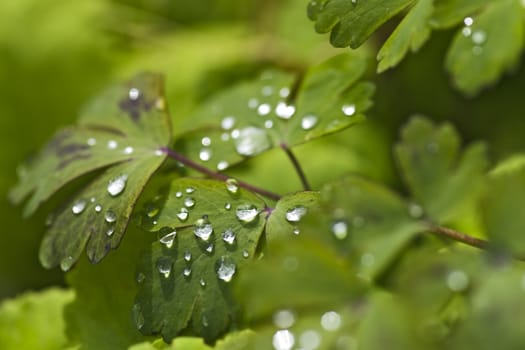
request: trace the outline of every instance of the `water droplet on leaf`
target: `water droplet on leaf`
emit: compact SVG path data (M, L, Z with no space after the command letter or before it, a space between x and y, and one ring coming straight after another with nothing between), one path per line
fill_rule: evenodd
M207 249L205 249L207 253L213 253L214 248L214 244L212 243L211 243L205 248Z
M303 117L301 121L301 126L303 130L310 130L314 128L317 125L318 119L316 116L312 115L307 115Z
M275 350L291 350L293 347L295 343L295 338L293 334L293 333L288 330L284 329L286 330L279 330L274 333L272 341L272 344Z
M299 222L303 216L307 213L307 208L303 206L298 206L287 210L287 211L285 215L286 220L289 222Z
M221 122L221 126L224 130L228 130L232 129L235 126L236 120L233 116L228 116L224 118L223 118Z
M327 331L334 332L338 330L340 328L341 324L341 318L339 314L337 312L333 311L329 311L329 312L324 313L321 318L321 326Z
M194 228L194 232L195 236L196 236L204 241L208 241L213 232L213 227L211 223L208 220L204 219L198 219L196 223Z
M241 205L237 207L236 214L237 219L242 222L245 223L250 223L252 222L258 217L259 213L258 209L253 205L251 204L244 204L246 205Z
M104 214L105 220L106 222L111 223L115 222L117 218L117 216L113 211L109 210Z
M74 263L74 258L71 256L67 256L62 259L60 263L60 267L62 271L66 272L70 270Z
M224 170L228 168L229 164L227 161L220 161L217 165L217 169L220 170Z
M132 309L132 315L135 325L139 330L143 328L145 320L144 321L144 316L143 316L140 304L137 303L136 305L135 303Z
M203 148L199 153L199 158L200 160L205 162L210 160L212 156L212 152L211 149L207 148Z
M100 213L102 210L102 206L100 205L96 205L94 208L95 212Z
M195 190L194 188L190 187L189 187L185 189L186 193L190 194L194 192Z
M106 235L109 237L111 237L115 231L115 228L116 227L113 226L109 227L106 231Z
M161 257L157 260L156 265L159 272L164 278L168 278L170 276L172 268L172 263L171 259L163 257Z
M269 104L265 103L260 105L259 105L257 109L257 113L261 116L265 116L269 114L271 110L271 108Z
M222 237L223 241L230 245L233 245L235 241L236 237L235 233L234 232L231 228L227 228L222 234Z
M120 195L124 190L126 186L128 176L127 174L123 174L109 181L107 188L107 192L112 196L114 197Z
M230 282L234 275L236 271L236 267L235 263L231 257L226 256L222 256L220 259L219 264L217 270L217 277L221 280L225 282Z
M186 267L183 271L183 275L186 277L189 277L190 276L192 271L190 267Z
M73 214L78 215L82 213L85 209L87 204L87 201L83 199L79 199L81 200L77 200L73 205L71 209L73 213Z
M232 178L230 178L225 181L227 191L230 193L235 194L238 192L239 188L237 180Z
M469 279L468 275L464 272L460 270L455 270L451 272L450 272L447 277L446 282L449 289L454 292L461 292L467 289L469 285Z
M138 99L140 96L140 90L139 90L136 88L131 88L128 93L128 95L129 99L134 101Z
M186 208L181 208L179 212L176 214L178 219L182 222L184 222L188 219L189 213L188 209Z
M290 93L290 89L288 87L284 87L279 90L279 96L283 98L287 98L288 97Z
M118 147L118 143L114 140L109 140L107 144L107 148L112 150L117 148Z
M134 148L130 146L126 147L125 147L123 151L124 154L128 154L128 155L133 153L134 152Z
M289 328L293 326L295 322L295 314L290 310L281 310L274 313L273 318L273 322L275 326L282 329L287 328Z
M190 262L192 257L192 255L190 251L185 251L184 255L184 259L186 262Z
M344 220L337 220L333 222L331 229L332 232L336 238L342 240L346 238L348 234L348 225L346 221Z
M356 106L353 104L349 104L347 105L343 105L342 110L344 115L349 116L351 116L355 114L356 110Z
M142 284L145 281L146 277L142 272L139 272L136 277L136 281L138 284Z
M279 117L283 119L290 119L295 113L295 106L291 105L288 105L284 102L279 102L276 107L275 110L275 114Z
M159 242L164 245L168 248L172 247L177 234L176 230L174 228L166 226L160 229L159 232L160 237Z
M299 338L299 342L303 349L306 350L313 350L318 348L321 343L322 338L318 331L312 330L306 330L301 334ZM338 347L336 348L339 349L351 350L354 348ZM356 0L352 0L353 3Z
M88 138L87 143L89 146L93 146L96 145L97 142L95 138Z
M177 191L175 194L176 198L181 198L183 194L181 191Z
M184 205L188 208L193 208L191 207L195 206L195 200L191 197L186 197L184 200Z
M206 284L205 280L201 278L199 282L200 285L203 289L206 285Z
M224 206L226 210L230 210L231 208L231 203L228 202L224 204L226 205Z

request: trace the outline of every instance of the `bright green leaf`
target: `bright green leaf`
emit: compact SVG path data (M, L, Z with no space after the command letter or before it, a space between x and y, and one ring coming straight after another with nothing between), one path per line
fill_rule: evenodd
M184 178L172 181L165 198L158 198L159 203L151 203L144 213L146 221L150 221L150 229L159 232L159 242L154 243L140 266L140 287L134 308L135 318L140 330L145 334L161 333L164 339L168 341L172 339L184 329L189 328L209 342L213 341L230 327L231 323L237 321L237 306L231 294L230 285L242 271L243 265L256 255L256 251L266 220L265 216L266 206L260 198L241 188L234 182L225 182Z
M402 131L401 142L397 144L395 152L403 176L417 204L421 205L430 218L439 222L449 222L456 218L461 208L478 195L484 181L484 175L487 165L485 146L479 143L471 145L461 155L460 150L460 140L455 129L449 123L438 127L428 120L420 117L414 117Z
M111 250L118 246L127 226L131 212L137 199L150 177L164 161L165 156L160 149L169 144L171 136L170 122L164 104L162 78L156 74L145 73L137 76L125 84L114 86L103 93L90 104L81 115L77 126L60 132L27 168L20 171L20 182L11 193L12 200L18 203L31 194L25 213L30 214L44 201L62 187L79 177L95 170L112 165L86 187L70 198L51 218L50 227L43 241L40 253L41 262L48 268L59 265L67 271L78 259L85 246L91 262L98 262Z
M293 234L301 234L298 225L304 216L307 215L308 211L318 206L319 204L319 192L298 192L296 193L285 196L277 202L275 209L271 213L267 224L266 231L267 239L272 240L278 238L288 237Z
M469 16L474 16L485 6L494 1L490 0L440 0L435 2L435 9L432 18L432 26L439 28L446 28L454 26L464 21L465 18Z
M145 343L137 344L129 348L128 350L167 350L171 349L178 350L180 349L185 350L243 350L248 349L247 345L254 336L254 332L250 330L245 330L240 332L229 333L225 338L218 341L214 347L211 347L205 344L202 338L186 337L181 337L175 338L171 344L169 345L165 343L160 339L152 343Z
M479 16L472 17L473 23L465 27L457 33L447 55L446 64L447 68L451 73L458 88L468 94L475 94L484 86L494 83L501 75L515 66L520 58L523 46L524 34L523 11L521 1L517 0L502 0L491 2Z
M190 157L212 168L223 170L247 157L252 157L269 149L283 145L294 146L322 136L342 130L362 121L364 117L363 113L371 106L371 96L375 88L371 83L359 81L367 67L363 57L350 53L336 56L308 70L299 85L293 75L277 71L265 71L259 80L238 85L220 94L206 104L190 119L192 124L203 125L202 128L181 136L175 148Z
M74 288L76 295L75 300L65 307L66 330L70 343L80 346L79 350L102 350L125 349L130 345L145 339L137 329L131 318L131 310L137 290L135 282L135 267L144 247L152 241L151 237L136 229L132 229L116 254L112 254L99 264L93 265L85 259L80 260L78 266L67 275L67 283Z
M429 24L429 20L433 11L434 0L419 0L396 28L379 51L377 58L379 62L377 70L381 72L397 65L403 58L410 49L413 52L417 52L430 36L431 29Z
M38 349L45 350L54 350L63 348L66 344L66 339L64 330L65 326L62 316L63 307L74 298L74 292L56 289L50 289L36 293L28 293L21 295L14 299L3 301L0 305L0 348L4 350Z
M308 14L309 18L315 21L315 30L320 33L326 33L331 31L330 42L336 47L347 47L356 48L362 45L371 34L383 24L407 7L415 2L413 0L311 0L308 6Z

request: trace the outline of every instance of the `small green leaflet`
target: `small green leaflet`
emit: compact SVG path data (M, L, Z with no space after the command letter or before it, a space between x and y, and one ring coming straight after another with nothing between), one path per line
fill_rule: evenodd
M446 63L447 68L452 74L455 83L462 91L472 95L478 92L482 86L486 86L494 82L504 73L515 66L519 61L523 48L524 33L523 6L520 0L500 0L492 2L479 16L473 16L470 21L465 20L465 27L457 33L447 54Z
M195 160L221 171L236 163L275 147L286 146L294 146L322 136L342 130L362 121L364 117L363 113L371 106L371 96L375 88L371 83L360 81L366 69L366 60L361 56L349 53L336 56L308 70L300 82L295 75L279 71L265 71L258 80L238 85L214 97L190 118L192 125L200 125L202 127L180 136L175 148Z
M224 182L209 180L183 178L172 181L166 195L158 198L145 207L143 226L159 233L159 241L154 243L140 265L138 275L139 291L133 311L136 323L143 334L160 334L167 342L186 329L191 329L208 342L214 341L237 320L238 307L231 293L230 282L234 282L243 266L256 255L256 250L266 222L266 205L259 197L241 188L233 181Z
M25 209L26 216L32 214L38 206L65 185L80 177L96 170L104 169L98 177L68 200L50 219L50 227L41 245L40 258L44 266L49 268L59 265L66 271L76 262L85 246L91 262L98 262L112 249L117 247L127 226L131 212L138 197L151 176L163 162L166 156L160 149L169 144L171 139L170 120L166 111L163 93L163 79L159 74L143 73L123 84L109 88L93 101L82 113L76 126L61 131L50 141L37 157L19 172L20 181L10 194L12 201L18 204L30 196Z
M403 128L401 139L394 150L397 158L402 176L407 184L415 201L422 206L428 216L439 223L450 222L455 219L465 205L478 197L484 181L487 164L485 144L479 143L470 145L464 152L460 153L460 139L455 129L449 123L437 127L430 121L421 117L415 117Z

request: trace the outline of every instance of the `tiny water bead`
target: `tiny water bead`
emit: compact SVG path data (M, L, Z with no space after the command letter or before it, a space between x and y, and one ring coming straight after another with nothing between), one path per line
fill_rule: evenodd
M146 279L146 277L144 273L140 272L139 272L136 277L136 281L138 284L142 284Z
M209 161L212 157L212 153L211 149L207 148L204 148L200 150L199 154L199 158L200 160L205 162Z
M235 126L236 120L233 116L227 116L221 120L221 125L222 129L226 130L230 130L231 129Z
M267 96L271 96L273 94L274 90L275 89L271 86L264 86L261 90L262 95Z
M184 259L186 262L190 262L192 258L192 255L190 251L185 251L184 254Z
M183 207L180 210L176 215L178 219L182 222L184 222L188 219L189 213L188 209Z
M118 145L117 141L113 140L109 140L107 144L107 148L111 150L115 149L119 146Z
M171 259L164 257L162 257L157 260L156 265L157 269L161 275L165 278L167 278L170 276L172 269L172 263Z
M88 138L87 140L87 144L90 146L92 146L96 145L97 141L95 138Z
M124 148L123 152L124 154L128 154L128 155L133 153L134 152L134 148L130 146L128 146Z
M228 203L225 203L224 207L226 210L230 210L231 208L231 203L227 202Z
M228 168L229 167L229 163L226 161L219 161L219 163L217 163L217 170L224 170Z
M279 90L279 96L282 98L287 98L290 94L290 89L288 87L284 87Z
M300 233L300 229L298 227L294 227L292 231L293 234L295 235L299 235Z
M110 226L106 231L106 233L107 237L111 237L114 233L115 232L115 228L114 226Z
M257 108L259 104L259 100L256 98L250 98L248 101L248 107L251 109L255 109Z
M139 90L136 88L131 88L128 93L128 95L129 99L134 101L138 99L140 96L140 90Z
M107 188L107 192L113 197L120 195L124 190L128 179L128 175L126 174L122 174L113 179L109 181Z
M207 285L206 284L205 280L201 278L199 281L200 286L203 288Z
M464 272L460 270L455 270L450 272L447 276L446 282L447 286L451 291L456 292L461 292L467 289L469 285L469 279L468 275Z
M410 216L415 219L419 219L420 218L423 216L424 212L423 208L419 205L415 203L410 203L408 207L408 211Z
M351 116L355 114L356 110L356 106L353 104L342 105L342 110L343 114L347 116Z
M301 121L301 128L304 130L310 130L314 128L316 126L318 122L318 118L316 116L312 115L307 115L303 117Z
M337 331L340 328L342 321L340 316L337 312L333 311L329 311L329 312L324 313L321 318L321 326L327 331L333 332Z
M187 187L189 188L186 188L185 192L188 194L190 194L196 191L195 190L195 189L191 187Z
M237 219L243 223L250 223L252 222L258 217L259 213L258 209L253 205L251 204L245 204L237 207L236 211L236 215Z
M274 124L272 120L268 119L270 120L266 120L264 123L264 127L267 129L271 129L272 128Z
M288 222L293 222L295 223L300 221L303 216L307 213L307 208L303 206L298 206L287 210L285 217Z
M78 215L82 213L85 209L87 204L87 201L83 199L79 199L81 200L76 200L71 209L73 213L73 214Z
M242 255L244 259L245 257L245 259L249 257L249 252L247 250L243 250Z
M206 219L202 218L195 223L194 232L195 236L203 240L204 241L208 241L210 238L213 232L213 228L212 224Z
M476 30L472 35L472 42L475 44L480 45L486 42L486 34L485 32L481 30Z
M230 193L234 194L238 193L239 189L239 186L237 180L232 178L230 178L225 181L227 191Z
M101 205L96 205L94 208L95 212L100 213L102 210L103 209Z
M206 252L211 254L212 252L213 254L214 249L214 245L215 244L211 243L206 247L205 251L206 249Z
M290 310L284 309L286 310L280 310L273 314L273 322L275 326L282 329L289 328L293 326L295 322L295 314Z
M312 330L306 330L300 335L299 339L299 343L304 350L313 350L318 348L321 343L322 338L318 331ZM336 349L348 349L345 347L339 347Z
M74 263L74 258L71 256L65 256L60 262L60 267L62 271L66 272L70 270Z
M190 267L186 267L183 271L183 275L186 277L189 277L191 275L192 271Z
M463 21L466 27L467 26L472 26L474 22L473 18L469 17L465 17Z
M348 235L348 223L344 220L337 220L332 223L331 230L334 235L336 238L341 240L345 239Z
M257 112L260 116L264 116L268 115L271 111L271 106L268 104L265 103L260 105L257 108Z
M201 139L201 144L204 146L210 146L211 144L211 138L207 136L206 136Z
M222 237L223 241L229 245L233 245L235 241L236 237L235 233L234 232L231 228L227 228L222 234Z
M187 208L191 208L195 206L195 200L191 197L186 197L184 200L184 204Z
M132 310L132 315L134 323L138 330L142 329L144 326L145 321L140 304L137 303L133 305Z
M105 213L104 217L106 222L110 223L114 223L117 219L117 215L113 211L109 210Z
M291 350L293 347L295 343L295 338L293 334L293 333L286 329L282 329L284 330L279 330L274 333L272 341L272 344L275 350Z
M180 191L177 191L175 194L176 198L181 198L183 195L184 194Z
M275 114L279 117L283 119L289 119L294 115L296 110L295 106L286 104L285 102L279 102L276 107L275 110Z
M222 256L219 261L219 263L217 269L217 277L221 280L225 282L230 282L232 279L236 271L236 265L232 258L228 256Z
M164 245L168 248L172 247L177 234L176 230L174 228L166 226L166 227L161 228L159 231L159 235L160 237L159 242Z

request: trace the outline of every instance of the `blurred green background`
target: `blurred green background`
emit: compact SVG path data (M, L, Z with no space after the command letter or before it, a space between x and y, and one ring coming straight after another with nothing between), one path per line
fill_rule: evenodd
M16 181L16 166L40 147L59 128L72 123L83 103L105 86L142 70L155 70L166 73L168 100L176 131L181 127L195 105L215 92L237 81L254 75L261 67L269 64L297 71L341 51L330 47L326 36L316 34L306 15L306 0L173 0L18 0L0 2L0 161L0 216L3 230L0 239L0 298L13 296L25 290L64 283L62 272L41 269L38 260L38 247L44 231L44 222L49 206L30 219L22 219L21 210L7 203L7 191ZM452 32L435 33L429 43L416 55L410 55L396 70L375 76L375 61L371 60L369 77L377 82L375 105L370 112L368 122L337 135L299 147L297 153L315 186L347 172L357 172L399 187L390 149L398 134L398 128L414 113L425 114L437 120L450 120L457 126L466 140L483 139L490 142L492 160L500 159L512 152L522 151L525 144L525 120L520 100L525 87L525 70L521 67L475 98L467 98L453 88L443 68L443 61ZM299 182L290 170L290 181L282 181L282 169L289 166L277 149L248 164L249 171L237 170L249 180L281 192L299 190ZM374 54L382 39L380 34L361 50Z

